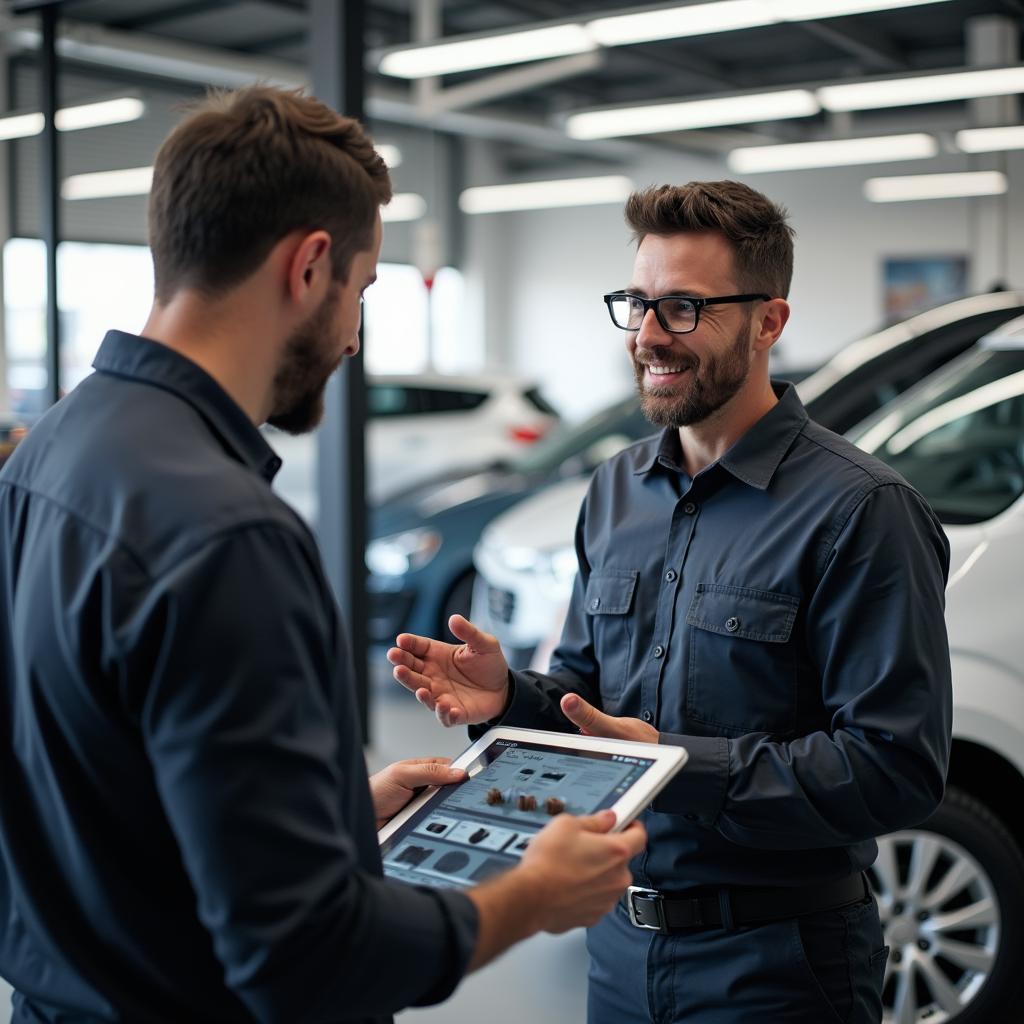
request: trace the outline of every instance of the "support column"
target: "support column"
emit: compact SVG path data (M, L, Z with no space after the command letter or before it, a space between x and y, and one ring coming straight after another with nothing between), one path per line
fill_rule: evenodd
M986 291L998 284L1009 285L1009 195L980 197L968 200L971 205L972 281L975 291ZM966 48L968 65L979 67L1005 66L1018 63L1020 59L1020 41L1015 19L1004 15L985 15L969 19L966 24ZM973 127L986 127L1019 124L1020 107L1017 95L981 98L968 101ZM1007 158L1005 153L973 155L970 159L971 170L999 170L1007 174Z
M11 177L9 171L11 153L9 146L2 146L0 150L0 413L10 410L10 399L7 376L7 364L6 325L4 297L4 272L2 256L3 246L10 237L11 226L10 221L12 202L10 193L11 185ZM10 106L9 85L9 69L6 39L0 34L0 110L7 112Z
M317 483L319 494L318 533L325 569L345 617L354 661L356 690L364 742L369 742L368 709L367 612L365 553L366 539L365 446L366 393L363 358L347 359L327 385L324 422L318 432ZM310 74L314 95L340 113L364 120L364 32L365 0L311 0L309 7Z
M58 3L50 3L40 8L41 40L39 56L41 106L45 121L41 142L42 149L41 158L40 193L42 203L41 230L46 247L46 302L48 397L51 403L57 402L61 394L60 353L60 329L58 303L57 251L60 234L59 215L60 191L59 166L59 144L55 121L58 99L56 35Z

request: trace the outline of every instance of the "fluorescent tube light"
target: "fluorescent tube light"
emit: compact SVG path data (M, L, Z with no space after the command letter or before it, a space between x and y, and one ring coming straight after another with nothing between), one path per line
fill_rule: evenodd
M137 120L143 116L146 107L142 101L133 97L121 97L114 99L62 108L56 112L55 121L58 131L69 131ZM44 114L37 112L0 117L0 141L35 136L43 131L45 124Z
M390 203L380 209L382 221L387 222L400 222L417 220L425 214L427 205L423 197L414 193L398 193L393 196Z
M728 167L736 173L756 173L929 158L938 154L937 140L926 134L914 134L739 148L730 152L727 158Z
M586 26L596 40L605 46L617 46L655 40L716 33L764 25L778 20L761 0L720 0L720 2L701 3L672 8L664 8L599 18L588 22Z
M957 147L962 151L971 153L1010 150L1024 148L1024 125L962 130L956 133L955 140Z
M380 58L379 69L381 73L403 78L413 79L525 62L586 52L597 48L594 40L581 24L563 24L544 28L462 39L391 51Z
M383 143L375 145L375 149L390 170L400 165L402 161L402 154L400 150L396 145Z
M140 99L132 97L122 97L114 99L64 108L57 111L55 118L56 128L61 131L70 131L134 121L139 119L145 114L145 105Z
M794 21L813 20L853 15L878 11L898 9L942 2L949 0L767 0L778 21Z
M868 179L864 185L864 194L871 202L892 202L1004 194L1007 190L1007 178L1000 172L966 172L956 173Z
M601 176L470 188L460 195L459 206L466 214L475 214L623 202L635 188L631 180L622 176Z
M141 195L147 194L150 190L153 172L153 167L144 167L80 174L71 176L65 179L61 188L61 194L64 199L75 200Z
M817 89L817 96L823 107L831 111L848 111L940 102L989 96L1008 95L1024 92L1024 67L1012 67L929 75L828 86Z
M669 131L810 116L818 112L820 108L813 94L806 90L784 90L760 94L753 94L583 112L569 116L566 121L566 131L572 138L591 139Z
M0 140L8 140L33 136L41 133L45 125L45 119L43 113L30 113L0 118Z

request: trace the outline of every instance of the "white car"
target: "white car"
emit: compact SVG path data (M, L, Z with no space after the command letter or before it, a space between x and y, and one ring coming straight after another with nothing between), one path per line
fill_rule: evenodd
M367 379L367 498L375 505L417 484L446 475L467 472L509 460L546 434L559 417L532 381L498 374L463 377L426 374L374 376ZM267 439L284 461L274 486L310 522L316 519L316 443L314 435L295 437L267 428Z
M894 1024L992 1024L1017 1019L1024 961L1024 535L1024 318L1018 318L982 340L977 346L880 411L849 435L859 446L890 463L924 494L943 522L952 548L946 615L952 662L954 697L953 744L946 797L938 811L922 826L882 838L871 875L891 951L884 990L885 1020ZM479 584L473 612L479 624L520 653L537 648L532 667L543 670L559 633L574 576L569 567L574 526L586 483L573 481L542 492L496 519L481 538L476 563L488 582Z

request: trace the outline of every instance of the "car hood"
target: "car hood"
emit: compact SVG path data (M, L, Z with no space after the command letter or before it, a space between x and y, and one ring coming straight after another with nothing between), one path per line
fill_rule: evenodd
M563 481L548 487L516 505L494 520L483 533L481 543L489 547L532 548L538 550L551 550L572 544L575 523L589 484L589 476Z

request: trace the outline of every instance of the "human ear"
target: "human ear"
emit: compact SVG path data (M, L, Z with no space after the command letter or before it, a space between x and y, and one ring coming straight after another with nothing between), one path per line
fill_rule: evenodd
M288 289L293 302L305 303L311 298L318 302L321 294L329 285L331 278L330 252L331 248L331 237L325 230L315 230L299 237L288 260Z
M790 306L786 300L779 298L774 298L763 303L757 321L759 329L753 343L754 351L766 351L773 346L781 334L790 316Z

